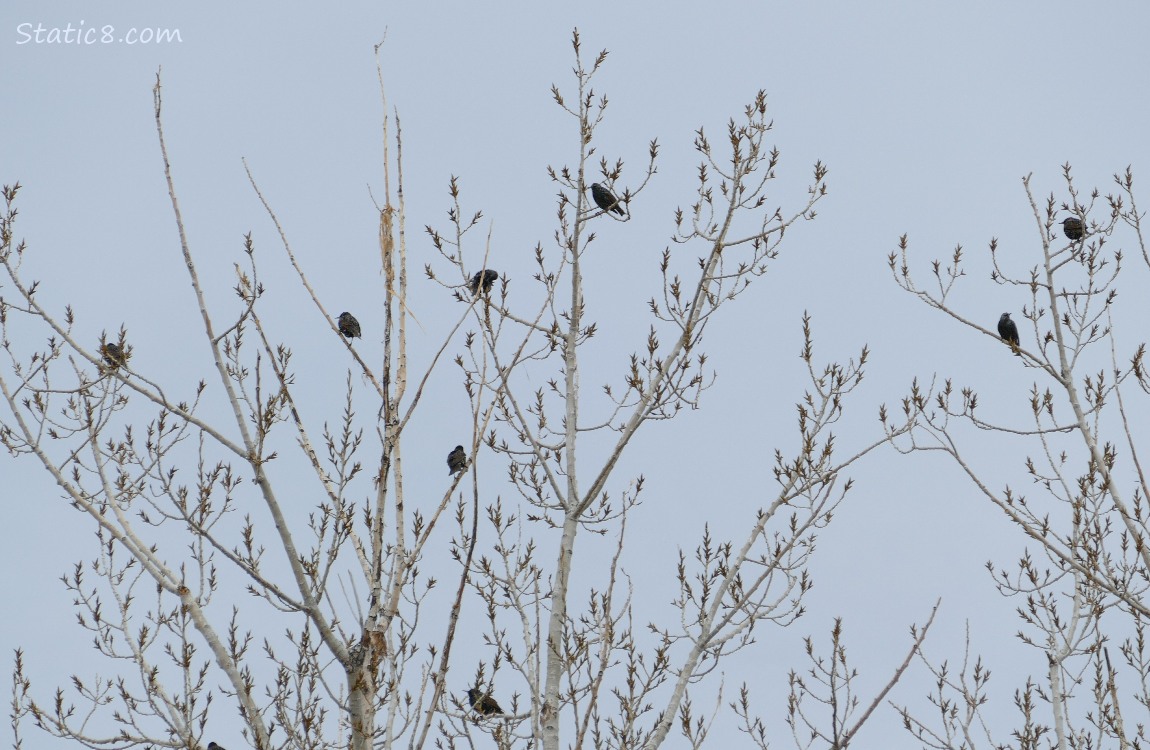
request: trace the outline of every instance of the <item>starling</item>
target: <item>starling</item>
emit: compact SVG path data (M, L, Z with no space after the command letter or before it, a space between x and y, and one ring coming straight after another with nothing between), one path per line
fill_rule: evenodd
M356 318L349 312L342 312L338 318L338 328L341 334L349 338L362 337L360 324Z
M1085 226L1083 221L1076 217L1069 217L1062 222L1063 230L1066 237L1073 241L1081 240L1085 234Z
M469 282L468 287L473 295L477 295L482 287L482 293L487 294L492 289L493 285L499 278L498 272L490 269L485 269L475 274Z
M485 716L489 716L504 713L495 699L489 694L484 694L477 688L472 688L467 691L468 699L470 706L479 713Z
M226 750L223 748L213 741L208 744L208 750Z
M102 345L100 350L104 360L108 364L114 369L126 364L128 357L120 346L115 343L108 342Z
M1016 324L1010 317L1010 313L1003 313L998 322L998 332L1003 341L1009 344L1016 355L1021 356L1019 349L1020 341L1019 333Z
M447 461L449 468L449 475L458 473L466 469L467 465L467 460L466 453L462 445L458 445L450 452Z
M605 211L613 211L620 215L626 215L619 203L619 201L610 190L602 186L598 183L592 183L591 188L592 196L594 201L599 208Z

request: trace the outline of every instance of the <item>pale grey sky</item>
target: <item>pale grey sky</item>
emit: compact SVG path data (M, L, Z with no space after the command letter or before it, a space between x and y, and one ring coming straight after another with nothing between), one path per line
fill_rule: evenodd
M550 85L572 92L570 30L578 25L586 52L612 51L594 87L612 102L596 143L607 160L626 160L622 186L640 178L649 140L657 137L663 151L654 185L630 206L634 220L598 230L597 251L611 260L591 269L590 316L601 322L603 359L583 374L588 392L613 373L648 325L645 301L658 290L657 263L673 229L672 212L694 195L693 130L702 124L719 145L725 124L762 88L767 91L782 159L774 195L786 208L799 206L815 159L828 164L830 192L814 221L788 234L781 257L756 290L710 330L709 354L720 377L701 410L644 430L618 475L646 474L645 502L632 518L632 545L651 569L672 568L679 547L692 550L703 522L733 533L774 490L766 457L793 444L794 403L804 386L799 351L801 314L812 312L820 359L853 357L864 343L872 348L870 375L837 431L845 449L877 437L879 403L897 404L912 377L951 376L980 390L985 408L1022 415L1032 376L988 338L973 336L913 301L890 281L885 258L907 232L920 270L962 243L970 262L961 308L986 326L1025 303L990 281L986 244L997 236L1002 262L1020 272L1038 262L1036 231L1019 178L1031 171L1038 196L1064 198L1060 166L1070 161L1082 190L1110 191L1113 172L1147 167L1150 6L1140 2L601 3L349 3L303 9L260 0L211 10L186 4L7 1L0 12L0 183L22 182L18 235L32 247L27 272L42 280L42 302L73 303L90 340L128 321L137 359L187 385L201 378L205 362L162 174L152 114L152 84L163 67L166 134L190 239L220 304L227 304L244 233L253 231L273 298L301 315L280 319L300 358L334 356L325 330L289 277L273 228L246 181L245 158L319 288L359 316L368 342L380 288L370 187L380 193L380 105L372 47L387 35L382 55L388 97L403 121L408 235L424 348L440 340L459 311L421 272L434 255L423 225L446 226L448 177L460 177L465 208L483 211L493 237L492 264L527 288L535 243L552 244L556 189L544 167L575 163L572 123L551 101ZM907 626L924 620L937 597L944 601L927 650L959 657L967 619L977 646L991 653L1013 646L1013 604L996 595L982 566L988 558L1006 565L1023 550L1022 537L980 499L949 463L886 450L855 472L858 485L820 541L807 615L786 633L765 629L749 659L729 664L728 696L742 679L755 679L778 730L775 747L789 747L782 720L786 672L804 667L799 638L812 633L824 645L832 617L841 615L865 686L884 681L906 647ZM89 552L91 533L30 461L0 457L5 514L3 599L29 603L0 623L0 645L26 648L45 692L90 652L57 578ZM443 456L466 426L456 370L447 367L436 380L442 423L428 428L427 470L441 480ZM49 44L28 39L37 26L56 28L179 29L178 43ZM915 747L889 712L859 740L867 747ZM1019 674L1042 669L1040 654L1014 650L1031 660L996 685L1005 712ZM674 590L671 577L644 587L640 602L664 612ZM908 675L893 698L924 708L922 671ZM1016 458L993 462L994 483L1024 481ZM612 342L612 326L631 338Z

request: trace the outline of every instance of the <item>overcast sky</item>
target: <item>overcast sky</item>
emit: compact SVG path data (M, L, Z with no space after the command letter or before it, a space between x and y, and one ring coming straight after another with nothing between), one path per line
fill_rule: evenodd
M916 303L891 282L885 259L906 232L924 281L929 260L965 247L970 278L956 304L987 327L1026 302L990 281L987 242L998 237L1001 262L1020 273L1039 261L1039 244L1020 178L1031 172L1037 196L1066 200L1060 165L1072 163L1080 190L1110 192L1112 173L1148 165L1149 5L1143 2L600 3L342 3L303 9L260 0L204 9L199 4L6 1L0 12L0 183L22 182L18 236L32 247L27 273L42 280L43 302L73 303L90 340L127 322L139 365L187 384L208 373L163 177L152 113L152 86L162 65L167 139L190 241L219 302L226 303L245 232L255 238L282 329L300 357L337 357L327 332L289 276L272 226L243 174L245 159L332 310L356 309L368 347L379 347L377 219L369 189L381 194L381 104L372 47L386 37L381 56L389 103L402 117L408 240L422 347L439 342L460 311L421 271L435 254L422 226L446 227L448 178L460 177L465 208L484 211L483 234L492 231L492 264L527 288L535 244L552 242L556 190L545 167L576 164L578 142L572 123L551 100L550 85L572 92L571 28L579 26L585 51L611 50L594 89L611 100L596 142L602 156L626 161L623 187L640 180L649 140L658 138L663 154L653 186L631 205L633 221L598 229L588 308L607 340L583 380L592 392L647 330L646 300L658 291L657 263L673 231L673 211L693 200L694 130L704 125L718 148L726 120L765 88L782 158L773 197L784 207L799 207L815 160L828 165L830 190L815 220L791 231L771 272L712 329L708 350L720 378L699 411L645 430L620 470L649 480L632 541L644 559L669 570L680 547L693 550L702 522L737 530L773 491L766 457L793 444L793 407L804 386L799 354L801 313L813 314L819 359L854 357L864 343L872 349L870 376L837 432L846 449L877 437L879 403L896 404L912 378L952 377L979 390L985 408L1023 416L1033 376L989 338L976 336ZM996 692L1005 709L1022 674L1045 669L1040 654L1015 648L1013 606L995 593L982 566L988 560L1007 565L1024 550L1023 540L944 460L884 451L855 473L858 485L820 541L808 614L786 633L764 632L751 656L781 748L786 671L804 666L798 639L811 633L824 644L833 617L842 616L866 686L883 682L907 647L906 630L943 599L928 651L958 658L967 622L979 650L1007 654ZM86 653L88 637L75 627L59 578L86 550L91 532L31 461L0 457L5 514L3 600L29 604L0 621L0 645L27 648L46 688L67 679L73 645ZM439 421L427 430L426 466L441 481L443 457L467 426L457 372L448 368L437 382ZM860 739L868 747L915 747L889 714ZM982 455L992 486L1023 481L1019 455ZM922 707L929 684L921 671L910 673L893 698ZM94 43L48 43L50 31L72 25ZM129 44L153 29L179 30L176 41ZM663 607L674 595L670 576L651 601Z

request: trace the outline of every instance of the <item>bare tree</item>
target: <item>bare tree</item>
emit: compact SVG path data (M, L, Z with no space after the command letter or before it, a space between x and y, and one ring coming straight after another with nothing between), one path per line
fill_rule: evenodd
M1022 719L1012 731L1014 744L1003 740L985 713L989 700L990 665L966 655L959 670L922 658L936 680L929 699L937 711L932 719L903 706L905 726L926 746L934 748L1010 747L1139 747L1147 742L1142 716L1123 722L1122 706L1150 707L1150 654L1144 644L1150 552L1145 501L1148 489L1138 447L1146 424L1137 401L1150 393L1144 364L1145 342L1120 339L1118 321L1130 318L1120 329L1140 337L1146 309L1140 305L1145 278L1131 281L1122 250L1111 247L1118 236L1139 247L1143 272L1150 268L1130 171L1114 176L1118 191L1103 198L1097 189L1084 197L1076 187L1069 164L1063 166L1064 198L1037 199L1030 175L1022 180L1034 220L1036 261L1027 271L997 254L997 241L990 241L990 280L1025 298L1019 319L1021 360L1009 356L1012 347L997 342L998 368L1023 368L1032 375L1027 423L1013 423L986 414L975 387L957 384L950 378L924 386L915 381L902 409L916 427L896 443L903 452L942 451L969 477L971 488L1026 535L1026 549L1014 567L987 564L999 593L1018 599L1019 643L1039 652L1032 677L1013 697ZM968 283L961 246L947 262L933 261L929 286L917 283L912 272L906 237L888 261L897 284L930 307L946 314L960 328L998 340L999 334L988 322L998 318L998 311L962 309L951 302L962 283ZM1016 481L996 490L986 476L993 468L975 447L985 436L998 436L1039 497L1029 497ZM1118 295L1122 280L1134 294Z
M18 185L7 189L0 262L6 273L0 313L8 362L0 377L5 404L0 439L12 455L38 461L98 533L99 551L65 578L97 649L119 667L113 678L73 679L71 698L36 699L21 652L14 671L13 727L19 746L24 718L50 734L90 747L201 747L221 698L238 710L249 746L260 748L472 747L486 733L501 747L658 748L676 725L692 747L702 746L723 703L721 687L709 716L697 713L690 696L725 657L751 646L763 626L788 626L802 613L816 537L851 486L846 468L907 428L895 426L840 456L832 431L864 373L867 349L846 364L816 362L810 318L804 315L802 360L812 383L796 404L798 435L771 460L775 486L749 514L741 540L717 540L707 531L677 565L679 625L636 622L630 580L623 567L627 520L640 499L644 477L618 478L617 464L641 427L698 406L715 379L702 348L706 333L777 257L785 234L811 218L826 192L826 168L816 162L807 195L787 212L768 195L781 154L768 145L767 97L761 92L727 125L720 151L700 128L693 143L702 158L691 204L675 214L674 249L661 255L662 297L649 300L650 330L596 399L580 383L584 344L599 332L584 299L584 273L599 226L629 220L656 172L658 144L651 140L639 178L626 183L624 161L599 155L596 136L609 104L591 86L608 53L587 62L575 32L575 92L553 88L554 102L580 125L576 162L548 172L559 191L553 246L535 248L537 303L518 301L515 280L488 267L490 238L476 238L483 214L465 209L459 181L451 180L447 230L427 229L441 256L424 270L433 283L418 288L409 281L401 130L387 115L379 244L384 325L382 361L365 361L349 318L327 307L266 199L284 253L348 362L341 413L316 419L291 347L270 334L254 237L246 237L231 310L212 309L185 228L164 137L160 81L155 87L155 115L175 224L215 371L187 395L132 362L132 331L125 327L92 343L77 333L77 313L42 306L21 271L27 247L14 239ZM470 404L471 436L447 456L447 479L404 475L403 440L426 412L433 374L453 352ZM435 350L415 362L408 344L409 300L430 288L459 314ZM461 666L451 659L460 633L482 634L489 659ZM503 466L514 500L489 495L479 470ZM829 746L845 748L870 710L848 727L834 706ZM420 567L442 549L437 576L454 560L457 577L443 590ZM582 531L605 537L606 555L576 556ZM311 472L307 491L278 458L288 451ZM729 705L748 732L763 723L748 706ZM283 501L311 496L306 524ZM408 506L411 489L438 502ZM572 573L593 584L580 596Z

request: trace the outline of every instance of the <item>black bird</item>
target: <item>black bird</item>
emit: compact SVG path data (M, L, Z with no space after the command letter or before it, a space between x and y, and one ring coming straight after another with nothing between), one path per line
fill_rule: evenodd
M213 741L208 744L208 750L225 750L225 749Z
M470 706L476 711L486 716L489 716L504 713L495 699L489 694L484 694L477 688L472 688L467 691L468 699Z
M104 361L114 369L126 364L128 357L121 347L115 343L109 342L101 345L101 353Z
M1085 226L1083 221L1076 217L1069 217L1062 222L1064 234L1069 240L1076 241L1082 239L1085 234Z
M1003 313L998 322L998 332L1003 341L1009 344L1016 355L1021 356L1019 349L1020 341L1019 333L1016 324L1010 317L1010 313Z
M447 458L447 463L449 467L449 475L455 474L466 469L467 465L467 460L466 453L462 445L458 445L450 452Z
M611 191L597 183L592 183L591 188L592 196L594 201L599 208L605 211L613 211L620 215L626 215L623 209L619 204L619 199L613 195Z
M492 289L493 285L499 278L498 272L490 269L485 269L475 274L467 285L473 295L477 295L482 287L482 293L487 294Z
M362 337L360 324L356 318L349 312L342 312L338 318L338 328L341 334L349 338Z

